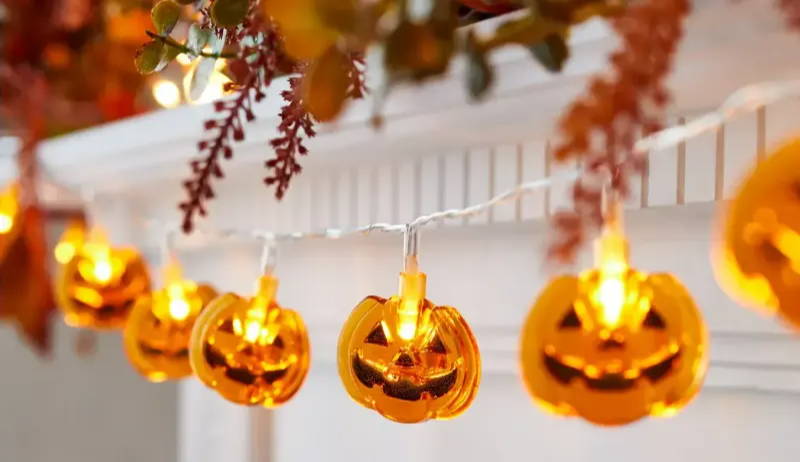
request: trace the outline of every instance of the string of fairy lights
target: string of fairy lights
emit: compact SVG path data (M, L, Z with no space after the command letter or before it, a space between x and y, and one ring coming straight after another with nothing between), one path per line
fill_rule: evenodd
M276 233L266 230L211 229L198 231L211 238L249 237L264 240L261 270L253 294L218 294L214 288L184 278L172 250L176 229L165 226L162 288L152 291L149 272L137 250L112 246L101 233L78 222L69 225L55 251L62 268L55 284L59 304L68 324L91 329L121 329L128 358L137 371L153 382L194 376L229 401L243 405L279 406L292 398L304 382L310 362L310 340L300 311L285 309L277 301L278 280L274 274L274 248L279 242L309 239L333 239L378 231L404 234L404 261L398 293L388 297L370 295L360 301L342 328L337 351L338 370L344 387L354 401L394 421L409 423L457 417L475 400L481 376L481 355L470 326L456 308L437 304L426 298L427 277L417 266L418 229L437 220L470 217L535 191L578 178L579 170L524 183L478 204L421 215L405 223L374 223L350 229L330 228L313 232ZM700 311L677 277L664 273L650 274L630 266L619 204L608 200L605 226L596 243L595 265L581 273L553 278L537 297L521 331L520 366L524 383L535 402L551 413L576 416L601 425L623 425L648 416L673 416L699 392L708 364L708 334ZM795 171L800 171L800 141L793 141L758 163L728 207L715 263L722 287L734 298L767 307L791 325L800 326L800 310L792 301L799 295L788 272L794 271L800 232L791 219ZM757 84L737 91L715 111L637 141L636 152L662 152L695 136L720 128L729 118L800 94L800 80Z

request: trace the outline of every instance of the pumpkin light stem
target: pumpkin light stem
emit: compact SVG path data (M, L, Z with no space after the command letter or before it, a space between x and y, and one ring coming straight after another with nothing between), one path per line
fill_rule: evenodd
M626 279L625 275L628 270L628 244L623 232L621 222L621 207L619 202L615 201L608 204L605 226L601 236L596 242L595 253L596 265L600 274L600 278L593 296L595 304L601 309L600 317L604 325L610 328L617 327L622 321L627 296Z
M408 224L404 233L404 269L400 276L399 301L397 310L398 320L398 335L405 340L411 340L416 333L420 307L425 298L426 284L426 277L424 273L419 272L418 263L419 232L416 226Z

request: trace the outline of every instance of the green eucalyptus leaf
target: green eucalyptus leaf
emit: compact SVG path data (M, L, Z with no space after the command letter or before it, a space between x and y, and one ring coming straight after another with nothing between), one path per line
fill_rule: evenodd
M562 35L552 34L547 36L544 40L529 47L529 49L538 62L550 72L560 72L563 68L564 64L569 56L569 49L565 39Z
M215 64L216 60L212 58L201 58L200 62L192 68L189 83L189 99L192 101L196 101L201 97L208 85L211 74L214 72Z
M148 74L160 71L168 64L167 55L167 47L162 41L152 41L145 44L137 50L134 62L138 72L142 74Z
M226 28L234 28L243 22L249 10L250 0L215 0L211 6L211 18L216 26Z
M173 0L160 0L151 10L151 18L158 34L163 35L169 35L172 30L179 20L181 12L181 6Z
M189 27L186 45L192 51L194 55L198 55L209 42L212 34L212 30L203 28L197 24L193 24Z

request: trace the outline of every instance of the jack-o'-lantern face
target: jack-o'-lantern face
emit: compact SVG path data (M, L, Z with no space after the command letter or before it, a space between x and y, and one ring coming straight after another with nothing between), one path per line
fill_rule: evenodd
M467 324L455 308L435 305L424 297L424 274L404 275L406 285L413 284L418 288L413 296L408 289L400 289L404 296L394 296L389 300L370 295L357 306L346 323L340 336L338 359L340 375L348 392L353 399L366 407L374 409L387 418L400 422L413 423L433 418L440 419L452 418L460 414L470 405L476 394L480 377L480 360L477 344Z
M537 300L524 326L521 353L524 380L533 397L548 410L561 415L577 415L600 425L616 425L628 423L648 415L660 416L671 415L695 396L702 382L707 363L707 333L698 311L687 291L673 276L666 274L648 275L623 266L618 272L602 266L577 276L563 276L552 281Z
M800 139L786 144L757 165L745 180L732 200L725 208L723 218L716 241L714 262L715 272L721 285L728 294L745 304L764 309L781 316L796 327L800 327Z
M100 329L113 329L122 328L137 297L148 292L150 285L147 269L139 253L130 248L112 248L101 239L91 240L82 245L73 258L63 265L56 286L56 291L60 308L64 313L66 322L73 326Z
M310 358L310 351L307 332L301 317L296 312L281 307L273 300L278 280L269 276L263 276L260 281L260 287L255 297L245 299L229 292L213 300L196 321L191 340L190 361L192 368L199 379L230 401L239 404L275 407L289 400L299 389L307 374Z
M216 297L216 291L208 285L198 285L188 280L174 280L168 282L164 288L149 294L144 294L138 298L126 322L123 339L126 353L131 363L139 373L151 381L158 382L186 377L192 373L189 361L189 345L192 328L199 314L212 299Z

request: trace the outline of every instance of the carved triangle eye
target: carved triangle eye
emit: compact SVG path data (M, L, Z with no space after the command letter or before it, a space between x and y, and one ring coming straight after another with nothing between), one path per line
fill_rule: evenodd
M568 311L559 324L559 329L566 329L581 328L581 322L573 306L571 306Z
M441 354L447 354L447 350L444 344L440 338L437 333L425 349L431 352Z
M378 323L374 329L370 333L366 338L365 341L367 343L385 346L388 346L388 342L384 331L381 323Z
M646 316L643 322L643 326L650 328L657 329L662 329L662 330L666 328L666 324L662 316L657 313L654 308L651 307Z

